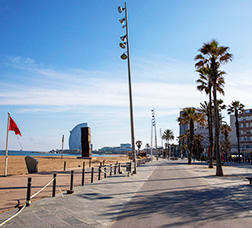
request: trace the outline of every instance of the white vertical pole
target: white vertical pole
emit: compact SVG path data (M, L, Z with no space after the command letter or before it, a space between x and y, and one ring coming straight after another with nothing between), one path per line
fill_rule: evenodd
M161 143L162 149L163 147L163 143L162 132L162 128L160 128L160 133Z
M8 143L9 133L10 119L10 114L8 111L8 117L7 128L6 143L6 148L5 161L5 165L4 176L7 176L8 159Z
M64 134L62 137L62 148L61 155L61 159L63 159L63 154L64 140Z
M151 119L151 162L153 159L153 124Z

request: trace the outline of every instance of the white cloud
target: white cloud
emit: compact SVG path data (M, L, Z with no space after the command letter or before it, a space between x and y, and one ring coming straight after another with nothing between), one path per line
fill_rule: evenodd
M13 57L8 66L21 71L24 77L17 81L8 81L0 79L0 106L12 105L20 113L41 114L45 115L53 113L66 116L77 117L76 121L86 120L94 127L93 136L95 149L105 145L115 145L115 142L129 142L130 138L128 81L127 80L127 71L105 71L74 69L67 69L59 70L42 67L33 60L28 58ZM195 72L192 64L180 62L175 60L167 59L162 57L162 61L158 59L154 61L148 60L144 61L140 60L132 66L134 70L132 75L133 99L136 138L142 139L144 143L149 142L150 134L150 119L151 115L150 110L155 107L158 127L162 127L164 130L168 128L174 131L175 136L178 134L178 126L176 119L181 108L191 106L197 107L202 100L207 100L208 97L196 90L196 85L195 81L198 76ZM248 107L250 106L251 88L251 75L252 71L239 69L235 71L229 68L225 87L226 95L223 99L227 105L233 100L239 100ZM71 124L75 124L75 122L71 120ZM29 139L26 144L29 145Z
M117 76L124 73L120 72L87 71L78 69L70 69L63 71L58 71L53 69L40 67L35 61L29 58L15 57L11 57L9 63L12 67L21 68L29 74L30 70L35 75L29 80L39 79L44 80L44 83L32 83L32 86L28 81L26 86L23 82L15 84L11 82L8 84L0 81L2 89L0 93L0 105L24 105L28 106L43 105L53 106L56 110L71 109L79 105L84 106L123 107L128 107L128 85L127 78L123 78ZM132 83L133 91L133 101L134 107L143 108L153 107L166 109L165 112L187 106L197 106L203 99L207 99L204 95L197 91L195 82L197 75L193 70L192 66L186 63L163 57L155 61L147 60L138 60L134 66L135 70L136 80ZM247 103L251 93L250 86L252 83L250 77L252 70L245 70L244 73L240 72L236 72L226 77L226 95L225 100L232 101L231 96L235 95L236 99L245 99ZM186 71L190 72L187 77L190 82L179 81L183 78ZM34 111L38 111L41 109L35 108ZM139 79L147 77L142 81ZM21 110L24 112L25 108ZM167 75L173 75L172 77Z

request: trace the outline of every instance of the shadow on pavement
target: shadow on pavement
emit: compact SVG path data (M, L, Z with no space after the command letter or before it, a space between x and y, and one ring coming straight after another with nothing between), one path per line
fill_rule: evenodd
M135 217L138 219L145 219L151 214L161 214L170 218L177 218L176 221L167 224L161 227L169 226L174 227L184 225L190 225L190 223L199 222L206 223L221 220L225 220L237 218L241 218L241 214L245 209L238 204L228 199L225 194L222 194L219 190L213 189L207 189L198 189L166 191L159 193L147 192L138 197L134 197L134 200L131 200L119 214L116 220L120 220L131 217ZM227 189L231 195L233 191L237 192L236 188ZM252 205L252 201L250 198L248 204ZM247 210L252 208L251 205ZM114 207L118 207L118 205L114 205Z

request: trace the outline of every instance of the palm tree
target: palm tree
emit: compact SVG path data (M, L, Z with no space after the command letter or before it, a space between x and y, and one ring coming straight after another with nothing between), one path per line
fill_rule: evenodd
M239 131L239 127L238 114L242 113L243 111L244 113L244 108L245 106L241 103L238 101L234 101L230 103L232 104L230 105L229 105L227 110L228 112L228 114L234 113L235 114L235 118L236 122L235 121L236 131L237 140L238 152L238 162L241 162L240 153L240 146L239 137L240 139Z
M218 99L217 101L219 116L219 120L218 118L219 122L219 127L220 125L220 124L223 118L221 114L222 111L226 109L226 105L225 105L223 100L222 99Z
M225 163L227 159L227 155L229 152L230 146L229 135L231 131L231 127L225 122L223 121L224 124L221 124L220 131L221 129L221 132L224 136L224 143L223 141L222 146L224 153Z
M195 158L198 160L200 159L201 154L204 149L204 148L201 142L203 141L204 137L200 134L196 134L194 137L193 149Z
M169 157L169 141L174 139L174 137L173 133L170 129L166 129L168 130L165 130L162 136L162 140L163 139L167 141L168 157Z
M185 154L186 150L187 150L187 146L186 144L187 138L186 134L180 134L182 135L178 136L179 144L179 149L181 152L184 158Z
M200 107L199 111L203 113L207 116L208 125L209 139L210 146L209 147L210 151L209 162L209 168L213 168L213 132L212 115L212 105L208 105L212 103L213 102L208 103L207 101L204 101L204 103L200 103ZM209 94L209 100L211 100L211 91Z
M202 92L204 91L209 97L209 101L207 105L206 101L203 106L202 102L201 104L201 110L207 115L208 123L209 135L210 149L209 168L213 168L213 118L212 105L208 105L212 104L212 88L213 84L210 72L210 68L207 64L206 67L201 67L196 71L200 74L200 78L196 81L199 85L197 87L198 90ZM224 95L224 79L222 75L226 73L222 71L221 70L218 74L217 82L216 86L216 90L223 95Z
M182 111L181 117L180 117L176 120L181 124L186 125L184 124L189 124L189 136L188 141L189 141L188 145L189 153L188 160L188 164L191 164L192 154L193 150L194 134L194 123L197 122L201 124L204 124L205 120L204 115L201 113L197 113L195 108L191 107L187 108L184 108Z
M203 44L203 47L199 49L200 53L195 58L195 60L199 60L195 65L196 69L205 68L209 68L210 77L212 82L213 90L214 112L214 117L215 139L215 143L216 163L217 161L216 168L216 175L219 176L223 176L223 173L221 161L219 147L219 130L218 121L219 113L218 115L217 94L217 89L218 77L221 75L225 74L225 72L219 70L221 64L226 63L232 60L232 56L229 52L228 54L229 47L221 46L219 46L217 41L214 40L209 43L207 43Z
M168 143L165 143L165 148L167 152L164 151L164 157L165 159L167 155L168 157Z

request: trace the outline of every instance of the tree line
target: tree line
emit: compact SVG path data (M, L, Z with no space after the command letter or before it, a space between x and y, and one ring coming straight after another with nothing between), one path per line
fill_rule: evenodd
M199 108L189 107L183 109L180 117L176 120L182 125L188 124L189 128L185 135L180 136L180 141L182 145L182 151L188 150L188 164L191 164L192 154L197 154L196 150L202 147L200 143L204 137L194 134L194 126L195 122L207 127L208 131L209 149L209 168L213 168L213 154L215 154L216 162L216 176L223 176L222 163L220 149L220 134L224 135L224 142L222 143L222 147L226 154L230 147L229 138L229 134L231 130L230 126L224 121L221 112L227 108L223 101L223 100L217 98L218 93L219 94L225 95L224 86L225 82L224 77L227 73L221 70L222 65L233 60L233 55L229 53L229 47L224 46L220 46L216 40L204 44L199 50L200 53L195 57L196 62L195 66L196 70L199 74L199 79L196 81L198 90L208 95L208 101L201 102ZM236 134L238 146L238 162L241 162L240 154L239 135L239 127L238 114L244 111L244 105L238 101L233 101L228 107L228 114L234 113L235 117ZM187 143L185 148L185 140Z

